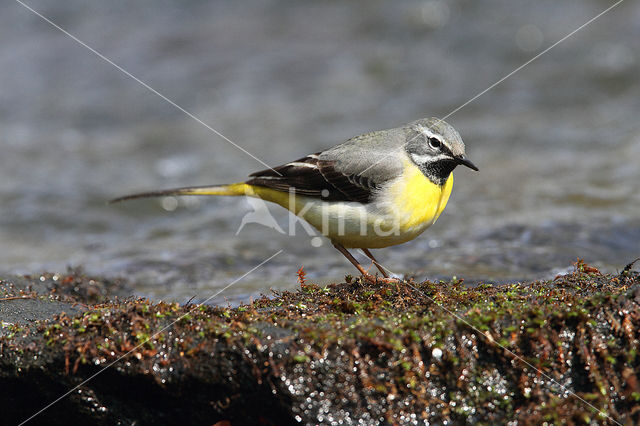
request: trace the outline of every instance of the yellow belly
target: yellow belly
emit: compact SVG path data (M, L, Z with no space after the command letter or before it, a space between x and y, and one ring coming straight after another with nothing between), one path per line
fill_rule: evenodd
M245 185L245 194L276 203L298 215L308 222L331 240L348 248L380 248L403 243L414 239L435 222L447 204L453 186L453 175L451 175L443 186L433 184L413 163L407 162L403 176L387 184L371 203L365 204L353 202L328 202L315 198L300 196L293 197L287 193L263 187Z

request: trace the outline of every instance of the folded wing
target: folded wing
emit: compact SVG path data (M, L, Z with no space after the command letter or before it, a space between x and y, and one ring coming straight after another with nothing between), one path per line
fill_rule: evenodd
M251 174L247 184L267 187L284 192L295 191L296 194L320 198L329 201L350 201L368 203L384 183L402 173L402 165L399 159L402 151L395 149L398 145L394 138L376 132L359 136L326 151L309 155L292 162L270 169L264 170Z
M296 194L319 198L329 201L352 201L368 203L377 187L374 181L354 174L343 173L335 169L335 162L330 160L320 160L319 153L307 156L297 160L277 167L256 172L250 175L250 179L246 181L247 184L261 186L285 192L294 191Z

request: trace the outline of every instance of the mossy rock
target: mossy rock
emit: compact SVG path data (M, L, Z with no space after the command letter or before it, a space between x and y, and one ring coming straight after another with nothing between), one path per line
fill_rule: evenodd
M465 285L462 281L385 284L370 284L357 281L321 287L304 282L297 292L282 292L236 308L158 303L130 300L77 305L79 310L29 322L3 323L0 340L0 409L5 423L23 421L67 392L72 392L35 417L33 423L153 424L158 423L211 424L225 420L233 424L267 424L357 422L390 424L421 423L503 423L512 419L525 423L608 423L637 424L640 420L639 346L640 308L640 278L633 272L611 277L579 262L574 273L548 281L502 285ZM31 293L30 301L71 303L47 292ZM3 303L22 303L8 292Z

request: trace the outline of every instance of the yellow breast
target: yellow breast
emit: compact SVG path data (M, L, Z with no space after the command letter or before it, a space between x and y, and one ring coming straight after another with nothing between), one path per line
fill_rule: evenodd
M401 179L396 180L389 188L386 196L392 200L391 204L394 210L394 214L399 222L400 229L404 232L421 232L434 223L445 208L452 190L453 182L453 174L450 175L445 184L441 186L433 183L424 175L416 165L408 161L405 165L405 170Z

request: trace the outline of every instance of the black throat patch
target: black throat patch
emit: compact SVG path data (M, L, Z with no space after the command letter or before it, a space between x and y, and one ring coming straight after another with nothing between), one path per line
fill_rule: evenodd
M434 183L440 186L444 185L457 165L455 161L450 159L442 159L417 165L425 176Z

